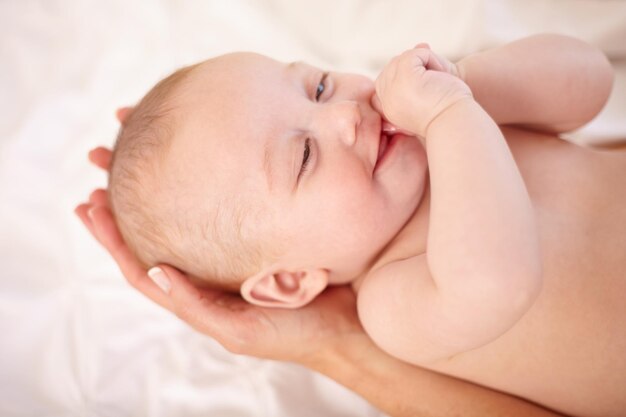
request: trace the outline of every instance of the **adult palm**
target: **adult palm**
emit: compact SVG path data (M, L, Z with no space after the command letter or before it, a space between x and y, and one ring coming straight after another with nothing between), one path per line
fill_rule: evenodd
M149 277L147 272L123 240L109 208L106 191L98 188L89 196L89 201L76 207L75 212L92 234L111 255L130 284L146 296L172 312L198 331L214 338L232 353L307 364L326 349L338 346L349 337L366 337L357 317L355 294L349 286L330 287L307 306L296 310L270 309L251 305L236 294L194 285L186 274L168 265L158 265L168 277L171 284L169 292L165 293ZM108 171L112 155L110 149L99 147L89 152L89 159L98 167Z

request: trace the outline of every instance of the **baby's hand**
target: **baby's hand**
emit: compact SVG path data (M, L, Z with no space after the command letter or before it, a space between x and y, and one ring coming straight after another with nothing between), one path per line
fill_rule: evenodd
M416 48L408 50L392 59L386 66L376 80L376 92L386 119L401 129L425 138L428 127L434 119L457 102L472 97L471 89L458 77L451 74L454 72L443 67L439 59L428 47L423 47L419 44Z

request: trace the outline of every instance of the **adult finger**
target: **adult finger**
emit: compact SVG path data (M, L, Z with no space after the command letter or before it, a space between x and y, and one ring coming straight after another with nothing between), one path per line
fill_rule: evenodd
M89 202L78 206L75 212L96 239L101 243L114 259L123 275L130 284L150 299L172 312L196 330L214 338L231 352L240 353L249 352L252 346L255 329L267 328L267 323L259 323L262 315L252 310L256 307L247 303L237 295L204 288L200 289L191 284L185 275L169 265L159 265L147 272L126 245L106 206L95 206Z
M94 206L108 206L108 198L106 190L102 189L96 189L90 194L89 199L90 203Z
M74 210L75 214L76 214L93 237L101 243L97 233L96 232L93 222L88 212L94 207L99 206L108 206L108 198L104 189L96 189L90 194L88 203L83 203L78 205Z
M98 147L91 150L88 155L90 161L95 165L104 170L109 170L112 154L111 150L105 147Z
M74 210L75 213L79 218L94 238L99 241L98 237L95 230L94 226L88 214L89 210L93 207L93 203L84 203L77 206Z
M122 124L124 124L126 120L134 108L130 106L126 106L124 107L118 108L116 111L116 117L118 121Z
M98 239L105 248L114 259L123 275L130 284L146 296L160 305L170 310L172 309L170 301L166 295L148 276L144 267L128 247L124 241L110 212L106 206L97 206L91 208L88 214L93 223L95 233Z
M148 275L156 282L160 282L160 287L167 293L171 303L171 310L182 320L198 331L214 338L228 350L237 353L244 353L244 349L250 350L253 342L252 338L260 336L258 332L267 329L267 323L260 322L262 315L259 308L248 303L238 295L229 293L223 291L196 287L182 274L168 265L160 265L149 270Z

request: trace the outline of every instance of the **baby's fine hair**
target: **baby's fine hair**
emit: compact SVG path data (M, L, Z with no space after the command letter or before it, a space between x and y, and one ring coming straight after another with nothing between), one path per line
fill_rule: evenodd
M131 111L120 127L114 147L109 173L108 188L109 204L119 229L126 243L146 269L160 263L166 263L221 289L237 291L244 278L258 268L262 260L261 242L244 241L241 232L243 207L215 211L213 219L201 223L189 217L185 210L178 210L174 203L164 209L163 199L173 195L173 190L163 189L173 181L163 181L162 175L164 162L175 135L177 119L176 114L178 93L199 63L178 70L156 84ZM216 222L218 214L221 220Z

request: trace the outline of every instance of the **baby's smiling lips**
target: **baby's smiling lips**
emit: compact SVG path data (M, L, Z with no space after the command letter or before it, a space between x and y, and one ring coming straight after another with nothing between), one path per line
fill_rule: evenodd
M377 154L376 165L384 153L387 147L389 140L389 135L383 131L380 136L380 140Z
M407 136L414 136L409 132L405 131L392 124L388 122L383 119L382 122L376 161L374 167L372 174L374 174L385 155L388 149L392 144L396 142L398 137Z
M375 173L380 161L386 150L390 140L391 136L383 130L380 133L378 146L376 159L373 167L372 174Z
M408 136L413 136L413 133L410 132L402 129L385 120L383 120L382 125L382 132L388 134L386 135L391 136L398 133Z
M401 131L401 130L392 124L388 122L383 119L381 125L381 129L378 148L376 161L374 167L374 172L382 156L385 152L392 136L397 133Z

